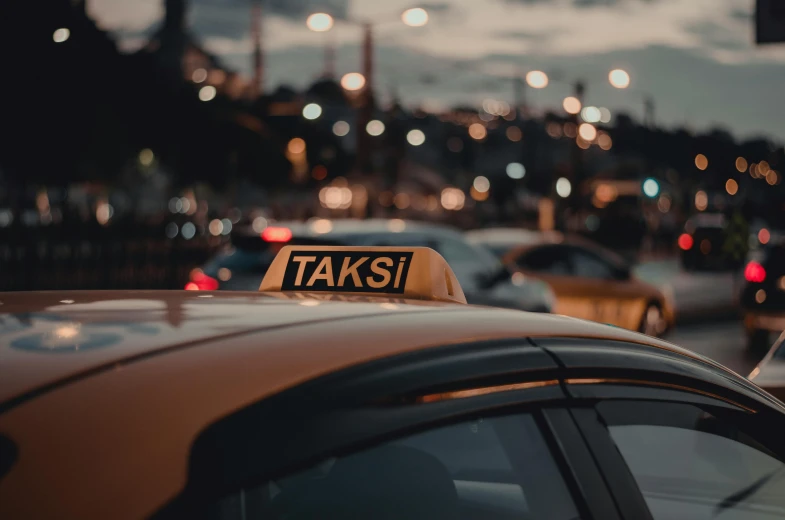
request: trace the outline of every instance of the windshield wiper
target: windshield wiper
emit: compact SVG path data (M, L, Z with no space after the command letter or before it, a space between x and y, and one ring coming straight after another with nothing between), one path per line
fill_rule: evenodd
M754 493L758 491L766 484L777 474L781 472L785 467L783 466L766 475L763 476L748 486L739 491L732 494L722 500L715 509L713 516L717 516L725 510L731 508L735 507L740 503L749 499Z

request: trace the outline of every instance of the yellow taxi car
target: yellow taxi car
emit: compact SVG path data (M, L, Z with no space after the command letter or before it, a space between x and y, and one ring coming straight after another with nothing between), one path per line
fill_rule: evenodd
M715 362L657 339L621 329L565 317L466 305L462 290L445 260L428 248L336 248L287 246L278 254L257 293L161 291L8 293L0 299L0 519L174 519L367 520L660 519L709 517L728 512L733 517L761 519L785 515L785 438L785 405Z
M610 324L660 337L673 325L674 319L673 305L657 287L638 279L632 274L630 266L622 257L584 238L567 236L558 232L540 232L503 228L472 231L466 234L469 241L489 248L507 265L521 273L548 282L556 296L555 313Z

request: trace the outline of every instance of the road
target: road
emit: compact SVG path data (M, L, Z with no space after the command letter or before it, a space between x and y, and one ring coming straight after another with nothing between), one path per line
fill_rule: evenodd
M744 330L741 321L719 321L685 325L677 325L671 333L663 339L706 356L746 377L762 356L754 357L748 354L744 346Z

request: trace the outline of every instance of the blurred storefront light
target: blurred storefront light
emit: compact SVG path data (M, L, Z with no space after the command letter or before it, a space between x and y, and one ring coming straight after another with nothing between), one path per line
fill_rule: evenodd
M469 134L472 138L476 140L480 140L484 139L487 135L487 131L485 126L480 123L474 123L469 126L468 130Z
M487 192L490 188L490 182L488 178L484 176L477 176L473 182L473 188L479 192L483 193Z
M208 74L207 70L203 68L199 68L194 70L192 74L192 81L195 83L202 83L207 80Z
M703 211L707 209L708 205L708 196L706 192L701 190L696 193L695 198L695 206L699 211Z
M574 115L577 114L581 111L582 105L579 99L573 96L569 96L564 99L562 105L566 113Z
M594 106L586 106L581 111L581 117L585 122L590 123L595 123L599 122L601 118L601 114L600 109Z
M296 137L289 141L287 148L288 152L292 154L300 154L305 152L306 146L305 142L302 138Z
M56 43L62 43L66 41L70 38L70 30L67 28L59 28L53 32L53 41Z
M409 131L407 135L407 140L410 145L415 146L419 146L423 144L426 139L425 134L421 130L417 129L412 129L414 130Z
M372 120L366 124L366 129L367 133L372 136L379 136L383 134L385 130L385 126L383 122L379 120Z
M333 133L337 136L342 137L348 134L350 130L350 126L348 122L340 120L336 122L333 126Z
M206 102L213 100L217 96L217 91L215 87L211 85L203 86L199 91L199 98L201 101Z
M441 204L444 209L452 211L457 211L463 208L465 203L465 194L460 189L452 187L447 187L442 190L441 195Z
M586 141L590 143L596 139L597 135L597 131L595 126L589 123L584 123L579 126L578 131L579 136Z
M506 173L509 178L517 180L521 179L525 176L526 170L523 164L517 162L513 162L508 164L506 168Z
M562 177L557 180L555 187L556 191L559 196L563 198L567 198L571 194L572 188L571 184L569 180L563 177Z
M302 113L303 117L308 120L313 120L317 119L321 116L322 112L322 108L319 104L311 103L304 106Z

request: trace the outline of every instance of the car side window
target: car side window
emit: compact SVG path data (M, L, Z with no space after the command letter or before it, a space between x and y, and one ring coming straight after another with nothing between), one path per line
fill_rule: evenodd
M686 404L639 402L604 402L596 407L607 423L609 433L631 472L655 520L729 518L761 519L782 518L785 514L785 467L780 446L776 447L777 453L754 438L742 426L744 419L740 412L721 413Z
M614 278L614 271L611 265L598 256L591 252L578 248L570 248L570 257L574 275L579 277L601 279L610 279Z
M449 264L458 263L471 263L484 268L491 268L494 264L494 260L492 254L484 255L472 246L459 240L448 238L440 238L436 243L436 248Z
M522 268L537 272L556 275L569 276L572 272L568 257L567 252L563 247L557 246L548 246L546 247L538 248L521 255L516 262Z
M530 414L482 419L441 427L382 444L353 454L329 459L308 469L267 482L257 487L242 490L216 504L208 518L223 520L259 519L278 520L521 520L540 518L556 520L575 520L579 515L566 485L534 418Z

